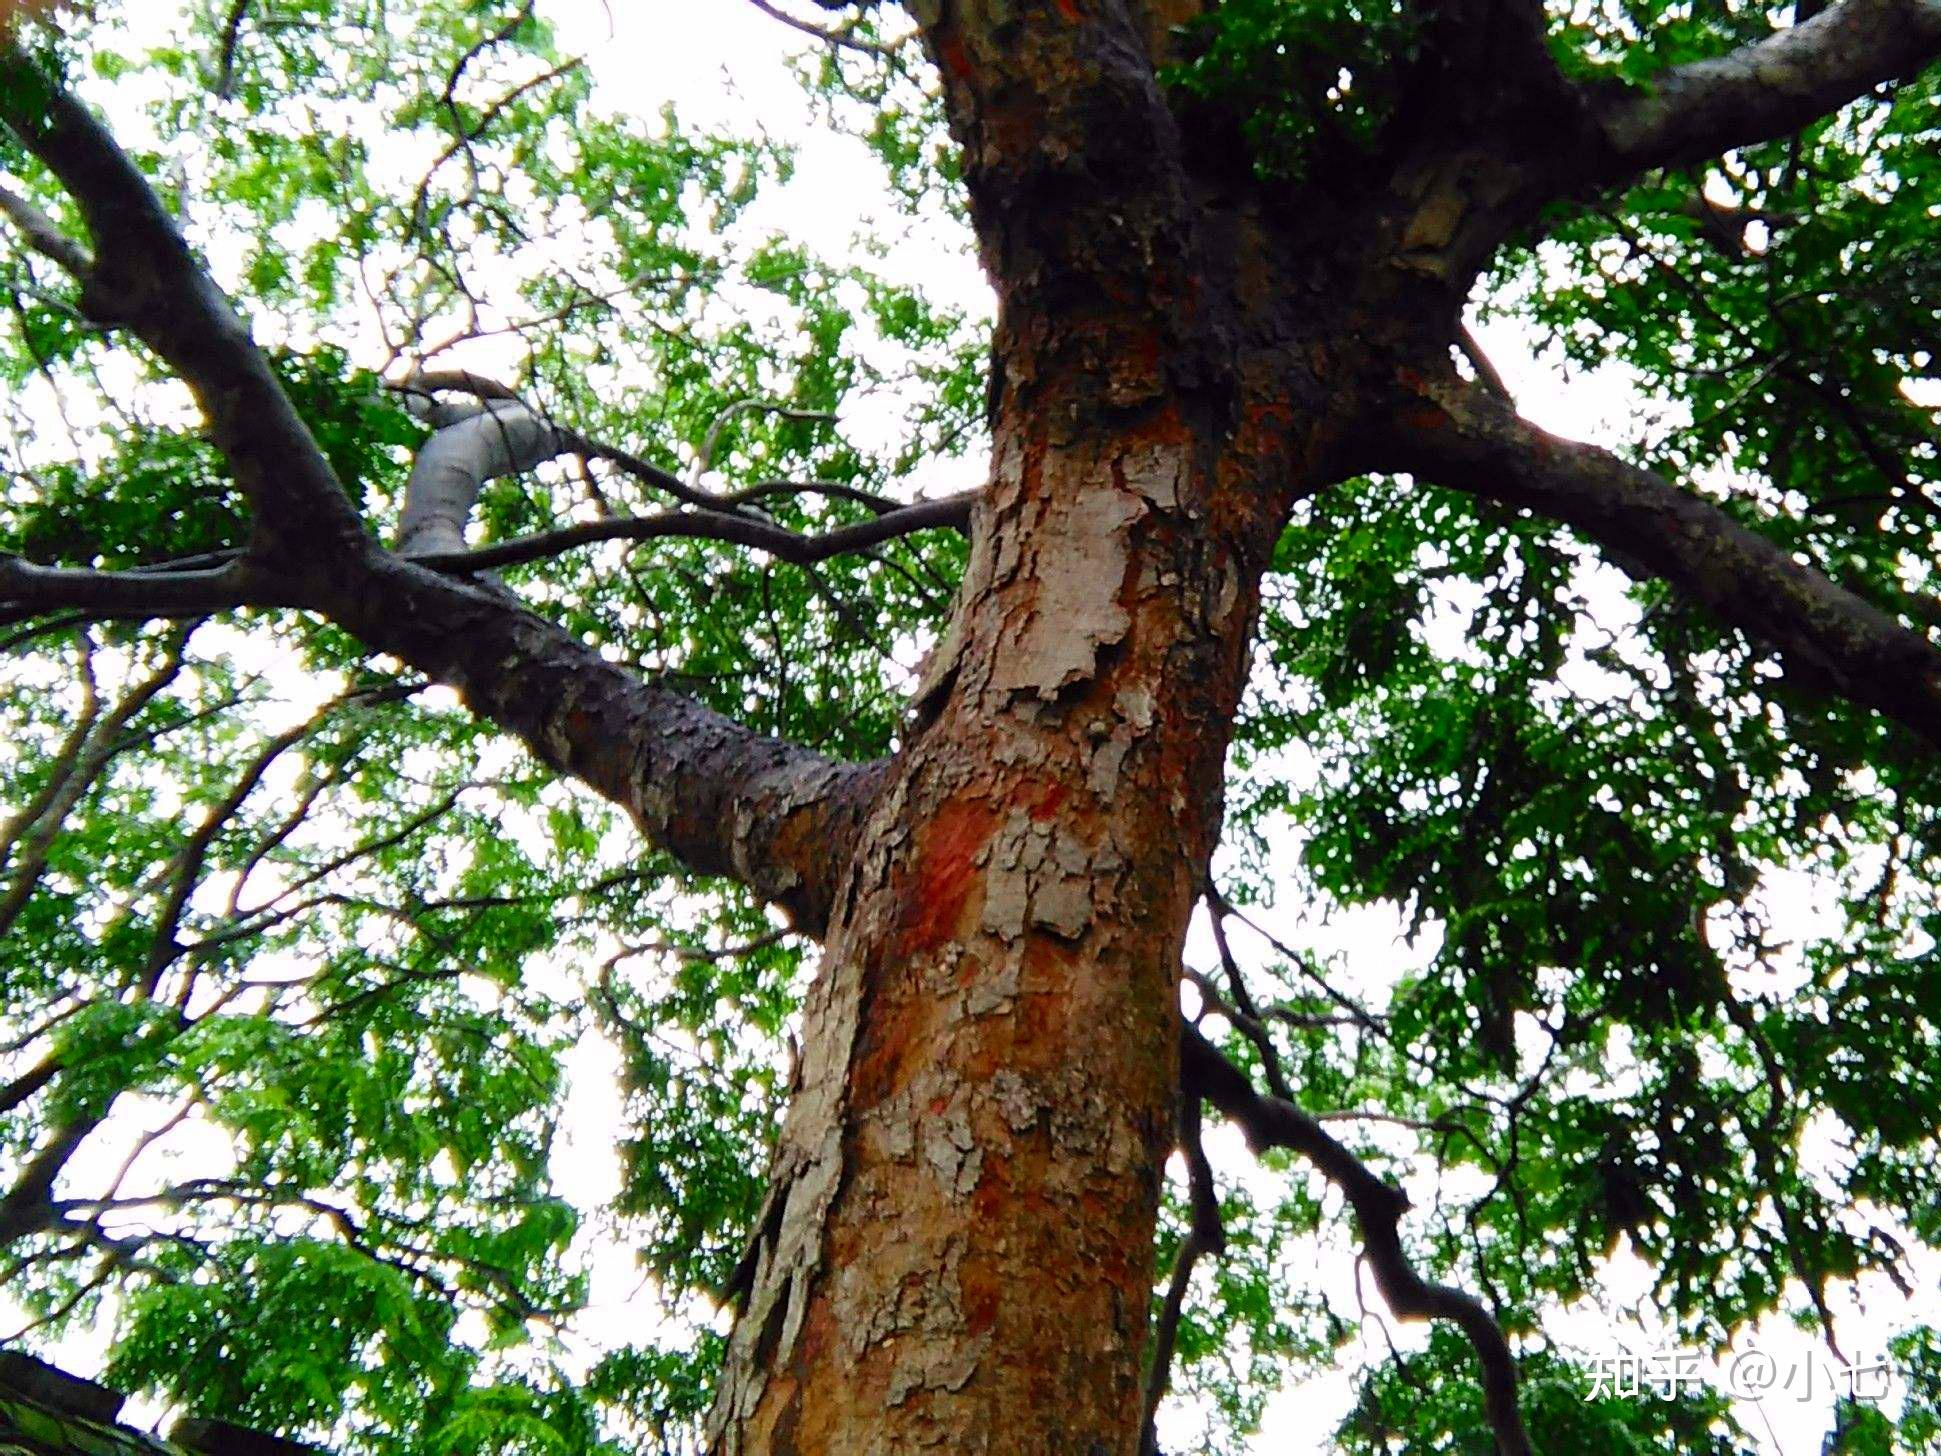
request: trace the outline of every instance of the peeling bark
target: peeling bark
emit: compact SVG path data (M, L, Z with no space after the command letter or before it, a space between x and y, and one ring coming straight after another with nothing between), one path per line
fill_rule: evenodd
M1216 835L1226 729L1241 683L1261 545L1204 531L1208 472L1188 470L1186 442L1158 426L1151 441L1046 445L1023 431L1004 442L960 605L942 703L899 761L863 832L808 1011L802 1085L787 1120L714 1423L716 1451L1135 1451L1159 1173L1173 1133L1178 956L1199 873Z
M1179 953L1203 868L1218 836L1223 761L1248 658L1260 576L1291 495L1310 481L1322 420L1292 398L1313 385L1274 319L1254 349L1218 343L1227 314L1163 283L1142 315L1093 314L1038 295L1029 265L1016 285L1000 279L999 409L991 480L972 519L972 549L953 618L917 690L909 737L859 835L856 862L838 891L822 974L808 1003L802 1083L780 1137L769 1200L742 1272L744 1297L710 1430L715 1452L1137 1452L1160 1171L1175 1134ZM1177 345L1125 348L1128 333ZM1184 284L1199 264L1183 255L1174 277Z

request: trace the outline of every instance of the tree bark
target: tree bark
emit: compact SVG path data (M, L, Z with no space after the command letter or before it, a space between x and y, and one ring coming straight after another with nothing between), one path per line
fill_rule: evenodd
M1103 406L1071 432L1051 428L1072 418L1035 409L1001 421L989 505L975 519L973 553L954 624L927 677L914 734L862 834L862 850L838 898L823 974L810 1001L801 1085L788 1119L715 1419L720 1452L1135 1452L1159 1184L1175 1121L1178 956L1202 872L1218 833L1222 763L1243 674L1267 535L1251 517L1224 518L1211 507L1218 476L1259 466L1242 445L1199 437L1171 407L1115 428Z
M1317 472L1316 378L1294 345L1285 279L1255 262L1263 236L1252 219L1206 222L1138 20L1114 5L1021 20L1005 6L918 6L965 157L977 230L1000 305L993 360L993 463L954 616L918 688L908 732L835 899L823 970L806 1007L801 1080L779 1141L768 1203L743 1268L742 1302L710 1428L720 1456L797 1452L1046 1452L1133 1456L1141 1442L1142 1382L1161 1172L1176 1129L1179 952L1219 827L1224 758L1247 668L1259 581L1290 500Z
M946 77L986 259L997 292L992 477L972 520L972 551L952 621L917 690L909 731L835 901L823 972L807 1004L802 1080L785 1124L710 1432L721 1456L795 1452L1046 1452L1133 1456L1140 1445L1144 1362L1161 1173L1176 1127L1179 952L1219 829L1224 759L1248 663L1260 579L1291 499L1319 476L1320 388L1290 320L1305 305L1261 259L1264 235L1251 219L1206 225L1137 31L1106 13L1008 29L974 6L949 8L927 37Z

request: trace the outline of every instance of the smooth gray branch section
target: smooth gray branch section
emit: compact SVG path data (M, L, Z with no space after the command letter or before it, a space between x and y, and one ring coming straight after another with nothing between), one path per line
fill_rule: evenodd
M434 424L434 433L418 453L408 484L396 542L398 551L416 556L464 552L466 527L479 493L486 481L528 470L572 448L569 436L522 402L493 399L485 403L431 404L415 410Z

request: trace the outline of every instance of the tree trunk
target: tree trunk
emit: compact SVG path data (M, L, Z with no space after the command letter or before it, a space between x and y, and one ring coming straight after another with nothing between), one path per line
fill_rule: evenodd
M1294 493L1320 478L1326 428L1299 300L1256 222L1205 210L1181 167L1178 129L1154 85L1144 36L1112 15L1017 27L1001 7L940 6L925 36L944 78L986 265L1000 299L993 360L993 468L953 620L919 688L909 731L833 905L823 971L807 1006L802 1078L787 1120L714 1415L713 1446L723 1456L936 1451L1133 1456L1142 1434L1141 1387L1162 1169L1176 1129L1179 952L1219 829L1224 759L1246 673L1261 576Z
M1120 324L1062 323L1008 308L997 338L1003 379L991 489L973 524L973 551L952 624L919 688L910 734L834 904L823 972L809 1000L801 1081L781 1138L769 1204L745 1269L747 1293L713 1420L717 1452L1135 1452L1159 1186L1175 1123L1179 959L1185 930L1219 827L1223 761L1245 672L1260 577L1291 479L1285 407L1208 414L1162 382L1156 347L1127 346ZM1072 358L1114 361L1110 369L1060 367Z

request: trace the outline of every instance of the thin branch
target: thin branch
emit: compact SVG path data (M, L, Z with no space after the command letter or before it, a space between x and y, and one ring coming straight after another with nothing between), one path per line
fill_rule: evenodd
M844 483L812 481L769 480L742 489L708 497L711 504L719 508L733 508L774 498L807 495L848 500L865 506L879 515L905 508L906 503Z
M691 467L688 482L690 489L699 489L701 481L712 467L721 436L729 423L743 413L766 413L790 420L820 422L834 422L836 417L833 413L795 408L779 402L750 398L732 402L717 414L705 436L701 447Z
M0 936L6 935L38 886L61 827L70 812L94 786L101 771L122 748L122 733L158 695L171 686L183 670L187 643L193 628L171 634L157 668L130 686L111 712L89 730L76 756L57 765L60 783L56 792L36 800L33 819L17 817L6 825L7 866L11 876L4 894L0 894Z
M586 522L475 549L414 555L413 561L440 571L478 572L543 559L576 548L605 541L680 538L722 541L758 549L794 565L812 565L839 555L855 553L925 529L966 529L976 495L975 491L934 501L923 502L816 536L805 535L756 519L709 512L671 513Z
M863 39L845 31L822 26L794 16L767 0L749 0L756 9L790 27L829 45L877 57L890 56L905 42L882 43Z
M1187 1165L1189 1181L1190 1223L1176 1255L1165 1300L1155 1321L1153 1345L1144 1385L1141 1456L1158 1456L1156 1417L1158 1408L1169 1386L1172 1363L1185 1298L1196 1263L1206 1254L1224 1253L1226 1240L1216 1186L1202 1140L1200 1098L1183 1094L1179 1108L1179 1145Z
M226 100L230 98L234 79L234 69L243 23L252 0L233 0L222 31L214 93L218 99Z
M1181 1025L1182 1077L1188 1094L1208 1100L1240 1128L1252 1149L1284 1148L1301 1154L1338 1188L1353 1209L1377 1287L1390 1308L1403 1320L1432 1318L1452 1321L1469 1340L1481 1364L1486 1413L1503 1456L1535 1456L1518 1407L1516 1361L1500 1324L1478 1299L1459 1289L1425 1280L1415 1270L1400 1239L1399 1224L1410 1203L1404 1193L1375 1174L1313 1118L1287 1100L1259 1094L1242 1073L1193 1027Z

